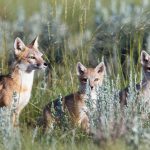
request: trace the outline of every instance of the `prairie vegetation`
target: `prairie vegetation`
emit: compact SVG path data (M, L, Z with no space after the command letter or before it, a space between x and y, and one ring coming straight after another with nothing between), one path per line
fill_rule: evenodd
M10 70L10 66L14 59L12 54L14 38L19 37L27 43L32 40L35 36L39 35L39 49L44 53L44 57L49 66L45 72L38 72L35 78L30 102L21 114L20 121L20 128L14 130L11 125L9 117L14 109L0 108L0 149L24 149L22 150L34 149L39 150L46 149L70 149L74 150L79 149L107 149L111 150L138 149L144 150L149 149L150 131L150 124L149 119L143 119L143 115L148 115L150 112L150 108L140 101L136 102L137 93L135 89L135 83L139 83L141 79L141 71L140 54L142 49L146 50L150 55L150 2L147 0L128 0L124 1L114 0L44 0L32 0L32 2L28 0L9 0L11 1L0 0L0 74L7 74ZM78 60L87 66L95 67L102 60L106 63L107 75L103 86L99 88L98 93L97 108L93 108L92 102L88 98L87 104L89 111L90 123L95 137L89 136L81 132L80 129L73 128L69 125L67 115L64 116L63 128L50 129L48 135L43 135L40 129L36 127L37 118L41 115L44 105L56 98L73 92L78 89L78 81L76 73L76 65ZM125 108L124 120L122 121L122 114L119 103L119 90L127 86L129 84L128 103L128 107ZM18 99L13 96L14 102ZM88 85L87 87L87 96L88 94Z

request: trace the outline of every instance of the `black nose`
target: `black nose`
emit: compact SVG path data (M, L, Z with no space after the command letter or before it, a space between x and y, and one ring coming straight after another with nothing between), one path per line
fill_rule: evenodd
M48 64L44 62L44 66L46 66L47 68Z
M95 87L91 86L91 90L93 90L93 88Z

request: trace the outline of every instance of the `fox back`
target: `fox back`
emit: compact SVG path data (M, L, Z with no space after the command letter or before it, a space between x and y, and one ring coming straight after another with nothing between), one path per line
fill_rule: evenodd
M103 62L94 68L87 68L79 62L78 62L76 67L78 79L79 79L79 90L76 92L63 97L62 96L61 102L62 100L62 110L68 112L71 120L73 124L81 127L84 131L89 132L89 121L87 113L87 108L85 102L86 99L88 98L86 94L87 83L89 83L89 84L91 99L93 102L94 103L95 98L96 100L96 89L97 87L102 85L105 70L105 66ZM53 122L56 122L56 118L52 115L52 110L51 112L53 105L56 112L58 111L58 104L60 99L57 99L49 103L44 107L43 112L43 116L41 120L41 125L43 125L44 132L49 127L50 127Z

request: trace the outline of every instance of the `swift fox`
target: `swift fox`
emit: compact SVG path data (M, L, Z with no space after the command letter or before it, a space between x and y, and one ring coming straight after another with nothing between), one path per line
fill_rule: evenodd
M71 121L73 124L78 126L86 132L89 133L89 120L87 114L87 108L85 102L85 100L87 99L86 90L86 86L88 81L91 90L90 91L91 100L97 99L96 98L96 88L97 86L101 86L103 81L105 69L105 66L103 62L102 62L94 68L87 68L79 62L78 62L76 67L78 79L79 79L79 90L76 92L63 97L61 99L63 111L67 111L71 119ZM45 106L43 110L42 123L38 124L43 126L43 131L44 133L47 129L49 127L54 123L58 123L59 118L61 118L61 113L58 118L54 117L53 113L52 115L52 111L53 107L55 111L56 112L60 113L59 106L59 99L57 99L49 103Z
M11 73L8 75L1 75L0 78L0 107L6 106L10 106L12 102L13 93L15 92L17 93L19 97L18 99L18 103L16 107L16 112L13 116L13 125L15 125L17 115L19 118L19 115L21 111L28 103L30 98L32 87L34 75L34 71L39 69L43 69L46 68L47 64L45 62L42 57L42 53L38 50L38 38L37 36L27 47L20 38L16 38L14 44L14 52L15 60Z
M144 101L149 103L150 105L150 56L147 52L143 50L141 53L141 62L143 75L143 79L142 79L141 83L136 85L136 90L137 90L139 94L138 93L138 98L140 98L141 97ZM126 88L120 92L120 102L122 106L125 105L127 105L127 99L128 87Z

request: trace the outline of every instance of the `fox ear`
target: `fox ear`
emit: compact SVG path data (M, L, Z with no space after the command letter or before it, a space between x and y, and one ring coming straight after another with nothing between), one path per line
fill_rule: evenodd
M18 37L14 40L16 41L14 43L15 55L17 55L22 51L25 49L25 45L22 40Z
M20 51L24 50L25 46L25 45L22 40L18 37L15 39L14 46L15 50L22 50Z
M30 44L33 48L38 49L38 45L39 47L38 42L38 35Z
M102 62L95 67L95 71L98 73L103 73L105 70L105 66L104 62Z
M83 75L87 69L86 67L79 62L77 64L77 69L76 67L77 71L77 75Z
M142 50L141 55L141 64L143 65L148 62L148 61L150 57L150 56L146 51Z

